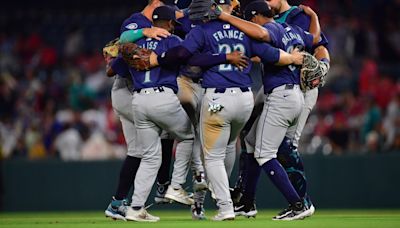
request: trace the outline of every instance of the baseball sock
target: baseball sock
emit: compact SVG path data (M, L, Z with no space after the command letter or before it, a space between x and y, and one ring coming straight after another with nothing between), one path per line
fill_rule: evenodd
M170 179L170 169L171 165L172 153L174 141L173 139L161 139L162 149L162 162L159 170L157 175L157 179L158 183L163 184L167 183Z
M115 199L117 200L121 200L127 197L128 193L130 189L131 185L133 185L137 170L138 170L140 163L141 159L136 157L128 156L127 156L121 168L120 173L118 185L116 194L115 195Z
M288 176L283 168L280 164L277 159L274 158L263 164L262 167L265 172L268 176L272 182L279 190L290 204L294 204L299 201L300 201L300 198L290 182Z
M297 148L292 145L291 144L289 139L285 137L285 138L280 146L277 154L277 158L280 163L284 168L293 186L298 194L302 198L306 197L307 187L307 181L305 175L303 163L299 153L298 154Z
M243 195L244 199L250 201L254 201L258 182L261 172L261 167L258 163L256 159L254 158L254 154L246 154L246 169L244 173L244 186Z

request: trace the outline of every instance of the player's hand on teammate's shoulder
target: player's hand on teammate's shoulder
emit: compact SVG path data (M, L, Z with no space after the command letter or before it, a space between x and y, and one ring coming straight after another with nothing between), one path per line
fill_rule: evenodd
M166 30L162 28L156 27L152 27L150 28L144 28L143 31L143 35L148 38L152 38L157 40L161 40L162 38L166 38L172 34Z
M233 52L226 54L226 58L229 63L237 67L242 70L242 69L247 67L249 63L248 64L249 59L245 55L244 56L242 52L238 51L233 51Z
M298 65L302 65L304 60L304 52L300 51L300 50L296 48L289 54L291 54L293 62L293 64Z
M311 8L311 7L304 5L299 5L299 9L300 7L304 12L305 13L310 16L317 15L315 11L312 9Z

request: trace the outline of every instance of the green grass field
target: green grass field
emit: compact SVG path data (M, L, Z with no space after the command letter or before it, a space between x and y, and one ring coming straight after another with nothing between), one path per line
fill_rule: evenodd
M189 211L159 211L149 210L152 214L161 217L161 221L156 223L144 223L117 221L105 218L102 212L79 212L17 213L0 213L0 227L14 228L20 228L24 227L31 228L44 228L48 227L69 228L78 228L82 227L86 228L97 227L111 228L118 227L175 227L190 228L199 227L203 228L212 227L224 228L245 227L269 227L267 228L282 227L310 228L317 227L358 227L362 228L371 227L375 228L388 227L400 227L400 210L325 210L319 209L314 216L300 221L272 221L270 217L274 216L277 210L266 210L260 211L256 219L247 219L239 216L235 221L218 222L208 221L192 221ZM215 211L209 210L206 216L211 217Z

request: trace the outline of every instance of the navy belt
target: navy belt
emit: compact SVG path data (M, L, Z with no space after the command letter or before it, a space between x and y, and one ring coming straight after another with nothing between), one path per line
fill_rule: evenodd
M225 92L227 88L216 88L214 92L215 93L225 93ZM239 87L239 88L242 92L246 92L250 91L249 87Z
M295 84L285 84L284 90L290 90L295 88ZM277 87L276 87L270 90L270 92L269 90L267 94L271 94L275 88L281 87L279 86Z

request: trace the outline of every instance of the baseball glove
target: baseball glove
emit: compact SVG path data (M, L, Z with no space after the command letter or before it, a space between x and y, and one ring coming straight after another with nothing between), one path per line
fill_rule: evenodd
M319 61L312 55L308 53L305 53L304 58L304 59L301 71L301 76L300 83L302 91L305 92L309 90L313 89L317 87L321 87L324 85L325 81L324 79L329 69L329 64L325 63L326 62Z
M118 54L119 38L117 38L113 40L108 42L104 47L103 50L103 55L104 57L109 56L113 58L117 57Z
M194 21L211 20L217 19L220 15L222 11L221 10L216 3L212 0L193 0L189 7L189 19Z
M152 52L151 50L143 48L134 43L124 43L119 46L119 51L121 55L124 60L129 66L141 71L145 70L149 70L150 66L150 55Z

